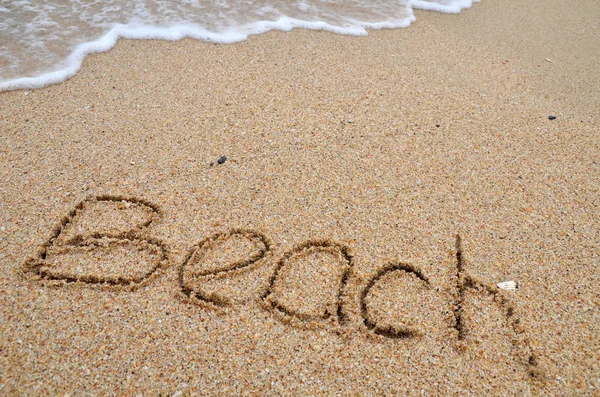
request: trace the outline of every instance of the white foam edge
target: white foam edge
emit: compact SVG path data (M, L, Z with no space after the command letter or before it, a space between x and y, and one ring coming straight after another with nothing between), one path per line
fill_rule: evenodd
M422 0L410 0L409 5L414 9L418 9L428 11L435 11L445 13L460 13L462 10L470 8L475 2L480 2L480 0L455 0L450 3L446 5Z
M376 30L381 29L406 28L416 20L411 11L407 18L398 20L378 23L369 23L361 21L347 19L347 27L336 26L322 21L314 22L299 20L287 17L282 17L275 21L261 21L220 33L209 31L195 24L180 24L167 27L161 27L135 24L125 25L117 25L99 39L78 45L63 63L64 68L34 77L26 77L0 82L0 92L24 89L36 89L63 82L72 77L81 69L85 57L89 54L107 52L115 46L119 38L132 39L158 39L172 41L177 41L186 38L192 38L204 41L225 44L232 44L247 40L250 35L262 34L271 30L290 31L295 28L302 28L312 30L321 30L344 35L363 36L367 35L366 29Z

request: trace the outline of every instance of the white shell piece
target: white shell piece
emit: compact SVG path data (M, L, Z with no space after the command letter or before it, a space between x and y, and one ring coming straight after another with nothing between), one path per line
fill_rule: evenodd
M498 283L496 284L498 288L505 290L516 290L518 287L516 282L511 280L512 281L507 281Z

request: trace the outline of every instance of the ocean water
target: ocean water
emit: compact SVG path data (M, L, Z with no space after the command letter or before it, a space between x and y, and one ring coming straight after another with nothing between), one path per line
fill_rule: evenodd
M107 51L113 47L119 38L177 40L188 37L206 41L227 44L246 40L249 36L275 29L285 31L297 28L321 30L350 35L366 35L368 29L398 28L408 27L415 19L413 10L418 9L457 13L479 0L231 0L0 0L0 91L37 88L61 82L76 74L87 54Z

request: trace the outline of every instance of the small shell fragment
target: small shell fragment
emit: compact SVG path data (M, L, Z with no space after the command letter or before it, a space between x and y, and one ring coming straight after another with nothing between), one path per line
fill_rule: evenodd
M497 283L497 287L503 290L516 290L518 287L516 282L511 280L512 281L508 281Z

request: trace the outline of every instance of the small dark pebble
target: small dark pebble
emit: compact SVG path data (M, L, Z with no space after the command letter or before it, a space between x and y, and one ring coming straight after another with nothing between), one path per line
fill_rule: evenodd
M553 115L551 115L547 118L550 120L555 120L557 117Z
M218 164L222 164L226 162L225 161L227 160L227 157L226 156L222 156L217 160Z
M214 162L211 162L209 165L209 167L213 167L214 166Z
M438 128L440 127L440 124L438 124L434 125Z

